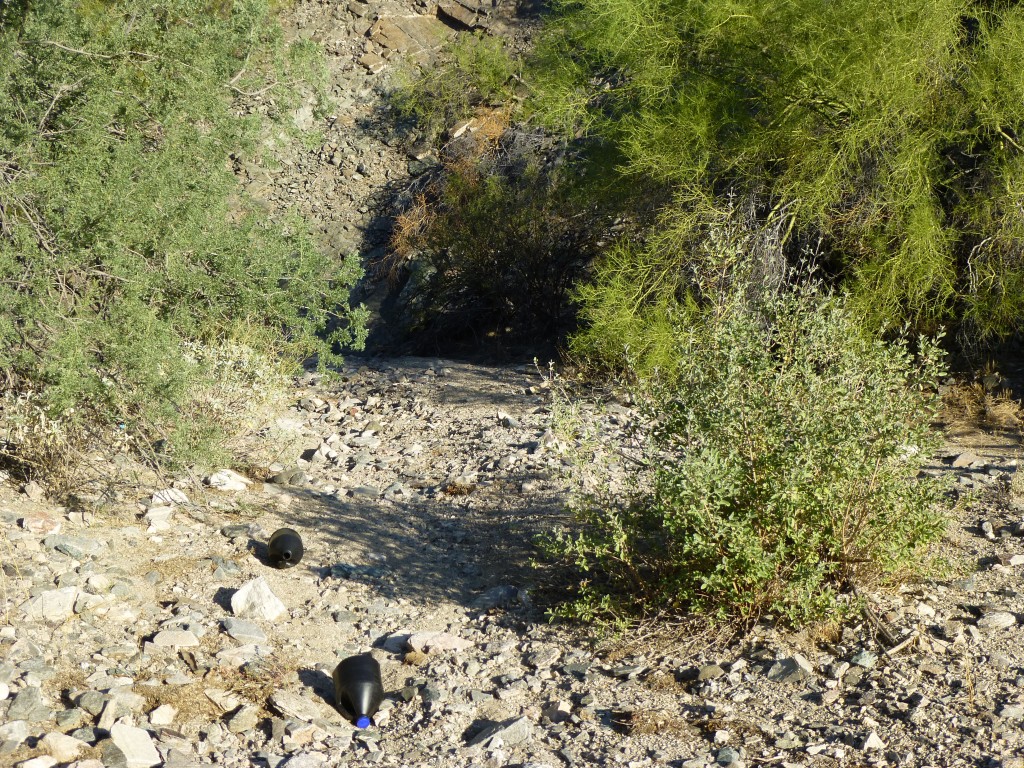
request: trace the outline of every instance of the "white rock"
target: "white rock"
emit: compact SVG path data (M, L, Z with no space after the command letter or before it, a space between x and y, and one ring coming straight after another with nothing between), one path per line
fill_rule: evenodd
M17 763L15 768L52 768L57 765L58 765L59 761L51 756L40 756Z
M0 725L0 742L7 741L12 741L19 744L25 740L28 736L28 725L27 721L21 720L15 720Z
M120 723L115 723L110 730L111 739L125 756L127 768L149 768L161 764L161 759L147 731Z
M90 594L83 592L79 592L74 605L74 612L77 614L82 614L95 609L104 604L108 600L104 596Z
M177 709L170 704L165 704L156 708L149 713L149 719L151 724L155 726L164 726L172 724L177 713Z
M1016 624L1016 617L1011 613L1003 611L995 611L986 614L977 621L977 626L982 629L988 629L995 630L1008 628Z
M202 479L205 484L216 489L224 491L245 491L252 483L252 481L240 474L229 469L221 469Z
M34 481L28 481L22 488L23 493L32 501L39 501L45 497L45 490L39 484Z
M269 699L270 707L283 716L293 718L307 722L311 722L324 714L315 702L310 701L296 694L286 691L276 691Z
M149 526L148 532L156 532L169 530L171 526L170 521L174 511L174 507L169 505L163 505L150 508L142 518Z
M177 629L169 629L158 632L154 637L152 641L153 645L161 647L193 647L199 645L199 640L193 632L187 630Z
M864 740L861 749L864 751L874 751L883 750L886 748L886 744L882 741L876 732L872 730Z
M409 647L414 650L425 653L438 653L448 651L460 651L473 647L473 642L442 632L427 631L415 633L408 638L407 642Z
M49 590L22 604L21 608L27 618L38 621L59 622L66 620L73 615L75 603L79 592L78 587L68 587L60 589Z
M255 644L245 644L245 645L229 647L219 651L216 655L217 661L221 666L240 667L261 655L264 655L264 649Z
M62 531L62 521L50 514L42 512L39 512L27 515L19 521L22 528L32 533L44 536L58 534Z
M326 763L328 759L327 755L317 752L310 752L293 756L287 762L288 768L318 768Z
M287 615L287 609L283 602L275 595L262 576L246 583L231 596L231 609L236 616L247 618L255 618L275 621L283 616Z
M189 500L186 494L179 489L169 488L155 492L152 496L152 506L173 505L181 505L188 504Z
M109 577L104 574L96 574L87 579L87 586L93 590L98 594L108 592L111 588L113 583Z
M9 697L10 691L8 684L0 682L0 701L4 701Z
M240 699L229 692L219 689L208 688L204 689L204 693L208 699L220 708L224 712L228 712L237 708L241 704Z
M38 744L44 752L56 759L57 762L69 762L75 760L82 751L90 746L85 742L58 732L52 732L43 737Z

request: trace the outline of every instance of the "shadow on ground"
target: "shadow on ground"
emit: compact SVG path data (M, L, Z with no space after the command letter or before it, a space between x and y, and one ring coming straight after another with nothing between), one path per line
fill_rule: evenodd
M301 565L321 576L370 584L387 600L405 599L417 604L431 604L443 599L456 602L470 609L485 610L494 599L482 593L503 584L528 589L536 579L530 560L537 555L534 539L566 518L562 499L553 494L535 496L527 505L511 489L518 488L526 476L519 476L463 497L419 500L412 502L341 499L298 488L287 489L293 500L287 512L289 523L301 530L315 530L327 546L319 551L309 552Z

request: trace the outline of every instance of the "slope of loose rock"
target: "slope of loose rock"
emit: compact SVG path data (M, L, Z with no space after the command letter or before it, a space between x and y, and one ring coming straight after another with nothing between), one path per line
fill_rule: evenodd
M199 478L178 480L173 494L140 488L139 502L87 514L34 501L10 485L0 488L0 550L3 554L0 642L0 765L18 764L52 749L85 746L79 768L150 761L155 751L163 765L291 766L656 765L1019 765L1024 717L1024 599L1018 591L1024 551L1019 512L993 494L952 529L946 547L960 574L870 598L889 641L867 620L834 636L780 633L765 623L731 645L684 638L618 643L609 655L572 627L547 624L534 602L529 537L561 520L567 485L561 442L552 438L549 394L533 366L491 368L447 361L409 358L350 365L335 383L308 376L296 383L295 404L274 426L298 433L306 447L241 491L211 491ZM333 706L331 673L341 657L369 650L381 661L387 697L372 729L356 732ZM1016 467L1004 456L968 457L954 448L937 457L932 472L951 472L973 483L999 486ZM301 532L307 551L299 566L278 571L265 564L265 539L284 524ZM632 413L626 404L610 403L589 413L605 451L616 451ZM235 596L255 581L286 606L281 617L234 615ZM171 505L168 528L153 531L145 509Z

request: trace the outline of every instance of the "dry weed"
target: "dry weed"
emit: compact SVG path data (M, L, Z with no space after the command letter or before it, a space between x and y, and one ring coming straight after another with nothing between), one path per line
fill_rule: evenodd
M634 710L634 711L618 713L616 717L616 722L632 735L657 735L680 739L694 738L700 735L700 730L683 719L662 710Z
M1022 420L1022 405L1005 389L987 387L982 381L977 382L958 382L946 387L942 394L940 418L947 430L959 432L973 430L1017 431L1020 427Z

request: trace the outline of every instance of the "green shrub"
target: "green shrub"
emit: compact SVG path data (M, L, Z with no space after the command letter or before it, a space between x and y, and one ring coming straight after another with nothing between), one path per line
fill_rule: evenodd
M872 328L911 323L924 332L948 323L985 337L1020 330L1024 304L1024 260L1019 247L1024 231L1018 204L1024 181L1024 5L986 0L853 0L846 2L755 0L722 3L717 0L561 0L542 37L539 54L525 76L533 90L539 116L564 135L586 137L595 146L614 146L622 158L618 169L632 187L658 185L675 198L652 233L655 243L632 264L625 259L599 278L586 303L602 314L613 312L625 300L615 280L649 284L652 304L672 304L674 281L647 281L651 267L664 274L688 273L702 258L701 237L734 197L757 200L760 220L780 219L791 259L813 244L836 282L852 292L851 305ZM672 247L665 246L664 230L671 230Z
M436 343L490 340L550 340L569 328L575 315L570 296L575 282L598 251L601 236L607 229L607 216L573 180L539 165L540 158L529 153L503 165L496 158L508 161L514 150L505 145L481 158L450 162L414 206L401 215L393 244L397 255L409 254L420 273L415 285L420 308L415 332Z
M101 424L123 424L126 432L149 440L178 429L203 366L188 352L194 342L214 346L239 337L268 355L282 354L293 361L317 354L322 366L336 359L336 344L361 343L363 314L348 309L348 291L359 273L354 258L338 263L318 253L300 221L272 222L242 195L230 166L230 155L253 147L262 127L257 117L238 117L232 102L237 95L262 90L283 109L299 86L290 80L310 70L310 46L286 47L279 27L262 0L210 3L205 0L127 1L28 0L5 10L0 29L0 364L9 390L25 394L52 419L95 419Z
M941 535L944 525L939 482L929 478L913 479L935 439L929 425L934 411L941 356L935 344L922 338L914 356L907 344L887 342L865 333L844 299L809 285L787 292L752 297L736 283L723 302L709 302L673 329L675 368L634 389L647 432L644 453L648 469L634 476L626 499L589 495L573 505L582 523L579 532L559 532L546 542L549 552L573 562L584 571L579 599L560 610L568 616L603 619L693 611L747 622L767 612L796 624L835 612L852 586L870 586L921 567L921 548ZM607 487L607 478L597 477L597 487Z
M458 120L471 117L474 108L492 102L504 102L512 93L511 81L517 66L500 38L465 34L459 36L443 50L437 62L421 69L399 71L399 83L389 95L389 101L400 118L411 119L424 140L434 142Z

